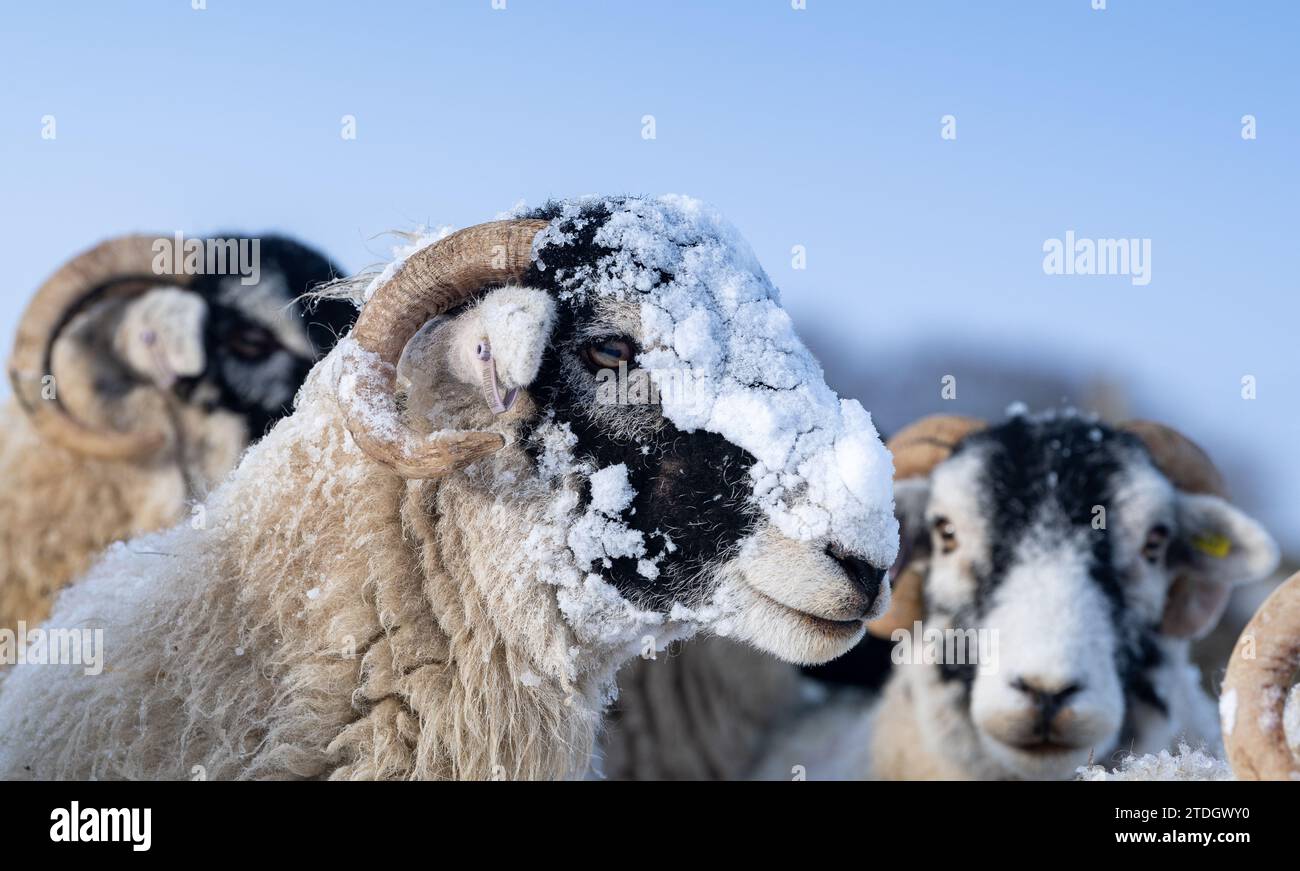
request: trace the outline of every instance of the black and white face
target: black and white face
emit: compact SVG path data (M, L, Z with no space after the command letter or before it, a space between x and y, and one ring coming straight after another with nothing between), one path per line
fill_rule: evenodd
M1160 681L1166 643L1209 630L1220 615L1231 584L1265 575L1276 562L1276 547L1261 526L1219 498L1178 492L1155 467L1137 438L1076 417L1016 418L970 436L927 479L899 483L898 494L905 532L929 562L924 588L926 616L929 625L995 632L995 663L940 665L940 681L956 689L981 745L1008 777L1067 778L1091 756L1101 759L1129 739L1143 718L1169 716L1169 701Z
M738 413L739 435L704 415L696 426L683 425L692 384L671 380L679 368L699 375L710 407L717 409L726 372L663 357L674 344L650 323L686 284L663 270L634 293L575 293L565 277L598 262L609 253L591 240L608 213L585 213L562 243L541 250L547 268L534 269L523 286L494 290L420 339L433 348L434 361L421 369L454 375L464 390L461 406L444 384L425 388L446 403L428 416L442 427L467 428L486 407L476 352L483 338L489 339L500 394L520 391L514 413L495 422L510 421L538 479L551 481L557 504L569 487L575 495L560 526L585 594L620 600L617 609L730 634L793 662L821 662L848 650L864 634L864 621L887 604L883 578L896 546L887 456L868 418L855 402L846 413L793 333L779 335L786 356L807 364L816 382L751 391L748 422ZM809 451L798 478L764 465L757 455L770 440L747 441L747 434L780 431L787 421L807 420L835 428L824 453ZM692 351L713 360L741 342L762 343L772 322L786 327L785 315L768 297L755 294L753 308L768 318L738 335L721 316L693 333ZM856 500L840 511L854 523L837 527L833 511L822 511L823 527L811 527L818 504L836 504L859 465L880 479L882 490L859 488ZM563 587L558 594L568 614L586 613L578 592ZM712 299L695 309L697 324L718 313ZM785 455L799 451L798 432L791 423ZM791 525L807 511L807 531ZM874 550L862 542L885 542Z
M261 269L258 283L244 286L238 276L199 276L193 288L206 307L202 338L204 365L200 374L177 381L177 392L190 402L239 415L245 420L250 438L259 438L274 422L290 411L294 396L313 365L354 322L357 312L351 304L340 300L322 300L307 309L298 298L309 289L336 276L333 266L320 254L287 238L267 237L261 240Z
M535 395L546 427L564 426L577 438L571 448L582 465L598 470L622 466L634 497L620 515L623 525L646 544L644 553L603 555L592 567L637 608L668 613L676 602L701 607L725 584L738 603L736 634L775 654L800 662L818 662L838 656L862 636L865 619L878 612L888 596L883 561L875 564L830 534L803 541L782 535L753 500L753 455L719 434L703 430L681 431L656 403L607 402L600 392L616 388L621 364L629 391L648 389L652 379L638 360L644 346L638 306L608 301L561 311L539 375ZM584 484L582 510L592 505L592 485ZM542 441L531 439L532 449L541 453Z

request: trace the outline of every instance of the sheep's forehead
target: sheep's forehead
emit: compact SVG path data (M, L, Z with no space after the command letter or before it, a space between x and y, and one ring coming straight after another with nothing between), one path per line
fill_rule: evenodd
M957 458L969 452L978 463L978 471L962 484L979 494L991 529L991 544L1007 546L1029 533L1067 537L1080 530L1090 530L1103 509L1109 514L1116 501L1116 491L1131 472L1146 462L1144 454L1119 432L1080 418L1048 418L1044 420L1014 418L1004 424L976 434L959 448Z
M1149 455L1131 438L1084 419L1014 420L967 439L954 455L932 472L927 522L944 516L955 523L961 555L954 579L939 571L931 582L936 594L949 598L959 595L988 597L1017 567L1048 562L1087 567L1093 578L1114 595L1122 575L1129 590L1137 583L1130 570L1137 562L1148 530L1158 522L1172 527L1176 491L1152 464Z

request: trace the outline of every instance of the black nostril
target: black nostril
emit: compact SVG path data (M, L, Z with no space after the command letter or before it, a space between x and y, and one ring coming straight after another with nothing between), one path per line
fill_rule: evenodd
M867 596L869 601L874 601L880 593L881 585L887 570L883 568L877 568L867 561L852 555L843 553L833 546L827 546L826 553L839 564L850 579Z
M1047 689L1037 684L1018 677L1012 684L1014 688L1029 696L1044 718L1050 720L1066 703L1072 697L1082 690L1082 685L1078 683L1071 683L1059 689Z

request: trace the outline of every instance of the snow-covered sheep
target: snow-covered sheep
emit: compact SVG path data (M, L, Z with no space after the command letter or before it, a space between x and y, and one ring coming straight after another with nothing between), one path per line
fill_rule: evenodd
M56 593L88 567L93 557L111 542L171 525L233 467L245 446L284 413L311 365L356 317L353 305L330 300L308 314L294 299L312 286L333 278L333 266L320 254L287 238L259 238L260 269L236 274L186 274L183 260L165 264L158 258L159 245L174 239L141 235L111 239L79 255L57 271L36 293L20 321L9 369L15 397L0 412L0 628L15 632L20 621L35 626L46 616Z
M1189 643L1218 621L1233 585L1265 577L1278 564L1277 546L1262 527L1226 501L1221 477L1200 448L1161 424L1135 422L1114 428L1066 413L1036 417L1018 415L993 428L964 418L928 418L895 435L896 496L902 532L894 608L873 630L892 635L896 643L894 672L878 703L838 702L810 717L765 763L764 775L787 776L794 765L805 765L809 777L864 777L890 779L1069 779L1083 764L1106 760L1118 750L1155 754L1181 737L1192 746L1220 752L1215 709L1189 659Z
M411 246L369 284L357 326L309 375L291 414L256 444L207 502L207 527L185 524L117 548L62 596L47 626L104 628L105 667L98 677L69 666L19 666L0 686L0 777L187 777L199 765L208 777L556 778L583 775L618 664L706 628L796 662L824 661L850 648L888 597L883 575L898 551L890 460L865 410L831 392L748 247L716 213L688 197L569 201Z

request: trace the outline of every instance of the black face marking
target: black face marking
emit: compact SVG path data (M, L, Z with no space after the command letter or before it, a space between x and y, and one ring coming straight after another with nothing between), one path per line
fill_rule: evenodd
M174 388L180 397L187 400L203 386L217 388L209 408L222 408L246 418L250 438L259 438L276 421L291 411L292 398L317 359L325 354L356 319L357 309L348 301L327 299L305 303L297 297L338 275L336 267L321 254L293 240L277 236L260 237L261 282L281 280L283 289L282 306L302 319L315 353L309 358L272 340L253 342L244 337L263 326L240 308L240 298L220 298L227 275L197 275L190 289L203 296L209 308L204 332L206 368L199 376L180 380ZM215 234L215 238L239 238L242 234Z
M522 283L552 292L557 301L557 323L537 377L533 398L543 414L526 429L524 441L535 460L541 446L531 436L536 425L546 418L568 425L577 438L576 456L598 468L625 463L636 496L622 520L642 534L648 548L646 558L657 561L660 574L652 580L637 572L637 559L621 558L592 568L639 607L664 610L675 601L698 603L703 592L696 583L702 569L752 531L758 516L749 501L752 456L716 434L700 431L685 434L667 421L636 437L620 436L595 417L589 393L596 376L581 360L593 337L582 335L580 326L590 323L594 310L589 302L569 293L575 283L590 273L611 250L594 242L594 234L609 216L607 205L595 202L559 227L573 238L569 244L546 246L539 255L546 268L533 267ZM559 216L559 206L549 205L527 216L552 220ZM637 409L659 421L658 407ZM672 281L672 276L660 274L659 281Z
M954 625L965 628L978 626L1014 561L1018 547L1031 530L1036 534L1047 524L1047 534L1073 538L1083 532L1089 543L1089 576L1106 597L1117 636L1116 667L1130 702L1137 700L1167 714L1167 707L1156 691L1149 673L1162 662L1156 637L1158 626L1139 624L1127 606L1125 576L1133 568L1117 565L1110 536L1092 527L1095 506L1110 506L1124 466L1146 450L1138 438L1096 422L1069 416L1034 418L1019 416L965 438L953 455L977 450L984 459L982 477L978 485L982 497L980 509L988 524L989 548L987 563L975 569L975 591L971 602L954 615ZM970 665L941 666L940 679L972 685L976 672Z
M1120 449L1130 448L1137 440L1103 426L1068 416L1038 421L1016 416L1002 425L975 434L960 445L955 453L983 448L987 458L981 490L986 495L982 506L989 523L990 551L987 569L977 574L976 613L982 612L1009 569L1017 547L1032 526L1049 518L1061 524L1061 535L1073 529L1091 530L1094 505L1109 506L1121 463ZM1122 606L1121 586L1113 562L1109 537L1101 534L1092 536L1092 575L1115 607Z

